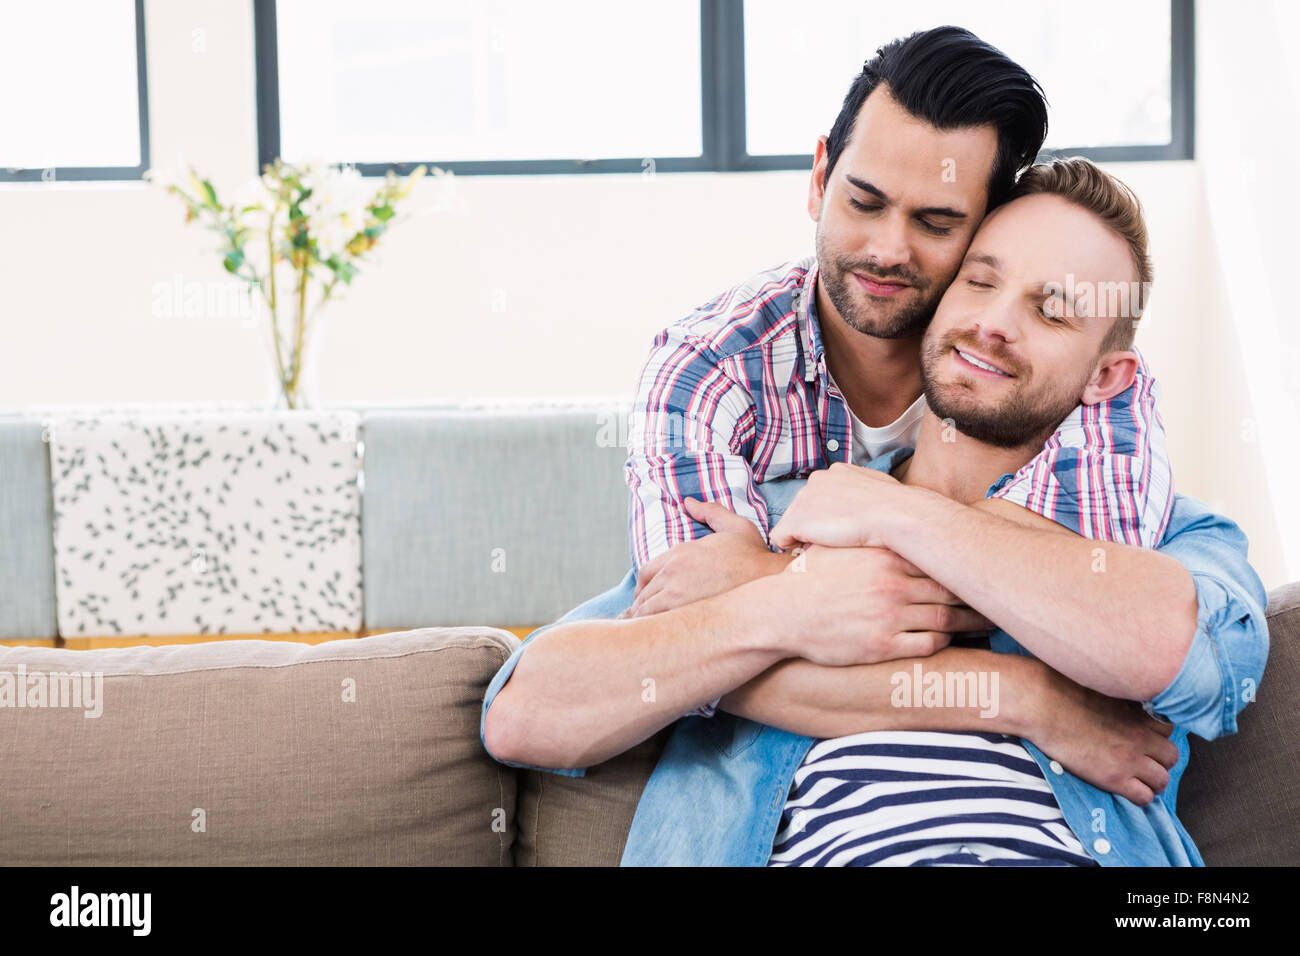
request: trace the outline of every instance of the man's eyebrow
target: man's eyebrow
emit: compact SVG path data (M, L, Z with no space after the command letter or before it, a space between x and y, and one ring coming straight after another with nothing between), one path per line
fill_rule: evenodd
M1002 261L990 253L981 253L970 254L967 258L967 263L977 263L985 265L1000 273L1003 271Z
M926 215L957 219L968 219L967 212L951 207L926 207L915 211L915 215ZM845 178L850 184L859 189L875 196L886 202L890 201L885 193L869 182L858 178L850 174L846 174Z

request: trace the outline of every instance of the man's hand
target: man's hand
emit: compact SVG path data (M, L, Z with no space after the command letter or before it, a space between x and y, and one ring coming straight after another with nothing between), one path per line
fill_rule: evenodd
M686 510L693 519L709 526L714 533L698 539L681 542L643 565L639 573L634 603L620 617L639 617L668 610L724 592L754 579L781 571L790 561L790 555L776 554L769 550L757 526L720 504L687 497L685 501Z
M1072 774L1101 789L1125 797L1141 807L1150 803L1169 783L1169 771L1179 759L1178 747L1169 739L1174 726L1152 719L1137 702L1107 697L1075 682L1043 665L1042 671L1046 678L1044 695L1029 704L1029 728L1023 735Z
M962 603L959 598L889 550L874 548L830 548L814 545L802 551L782 573L770 579L772 616L780 618L790 635L787 647L795 655L819 664L841 666L931 655L949 643L953 634L991 629L996 625Z
M771 540L776 546L787 549L797 544L813 544L834 547L884 547L883 530L886 522L906 509L909 496L924 492L906 486L890 475L879 470L837 462L827 468L814 471L771 533Z

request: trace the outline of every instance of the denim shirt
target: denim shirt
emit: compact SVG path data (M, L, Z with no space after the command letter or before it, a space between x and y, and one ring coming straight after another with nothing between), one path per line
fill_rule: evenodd
M1236 732L1236 717L1261 680L1268 651L1264 586L1247 561L1247 539L1238 526L1189 496L1178 495L1159 550L1183 563L1194 579L1198 605L1196 634L1177 676L1166 689L1144 704L1148 711L1175 725L1170 739L1180 751L1166 788L1146 808L1092 786L1048 758L1029 741L1022 741L1047 780L1071 829L1098 863L1115 866L1202 866L1200 854L1175 814L1178 785L1189 759L1188 732L1210 739ZM814 740L721 711L711 718L688 716L679 719L640 798L622 858L622 865L691 865L766 866L793 778ZM556 624L579 619L612 618L632 603L636 577L631 571L618 586L566 614ZM806 480L788 478L760 484L774 525ZM485 695L480 727L497 692L506 683L525 647L555 624L535 630L496 674ZM989 639L994 652L1032 655L1005 632L997 629ZM888 472L912 450L904 447L878 457L867 466ZM1006 473L986 491L987 498L1013 477ZM584 769L551 771L581 777Z

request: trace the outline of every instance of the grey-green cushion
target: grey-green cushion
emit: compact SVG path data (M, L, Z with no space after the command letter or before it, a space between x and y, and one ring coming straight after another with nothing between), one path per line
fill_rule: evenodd
M57 631L54 584L54 563L48 447L43 438L41 421L0 418L0 638L53 638Z
M631 564L626 523L628 494L621 470L627 456L620 440L625 407L593 404L589 407L540 411L449 410L367 414L363 420L365 487L363 498L365 616L368 629L461 624L470 621L521 627L546 624L621 577Z

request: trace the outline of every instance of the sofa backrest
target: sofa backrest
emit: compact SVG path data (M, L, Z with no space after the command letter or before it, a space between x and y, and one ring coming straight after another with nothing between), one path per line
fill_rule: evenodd
M1270 638L1269 658L1256 697L1240 714L1236 734L1213 741L1191 738L1191 757L1177 796L1177 811L1208 866L1300 865L1300 581L1270 591L1267 613Z
M617 583L631 565L627 533L628 492L623 476L627 406L610 403L555 410L446 410L366 413L361 423L364 444L363 537L366 628L373 630L480 622L500 626L534 627L552 622L583 601Z
M102 638L175 635L382 631L436 625L541 626L620 580L631 563L627 534L628 491L623 475L629 402L618 399L563 403L458 405L426 408L274 412L227 409L116 409L0 419L0 639Z
M288 642L244 641L80 651L0 646L0 698L20 680L26 686L25 705L36 703L36 686L45 686L44 705L0 708L0 765L6 773L0 792L0 865L511 865L515 829L517 772L492 760L480 745L479 717L484 688L519 642L507 632L481 627L419 630L309 645ZM56 708L50 687L74 685L53 675L87 676L93 694L98 671L101 694Z

